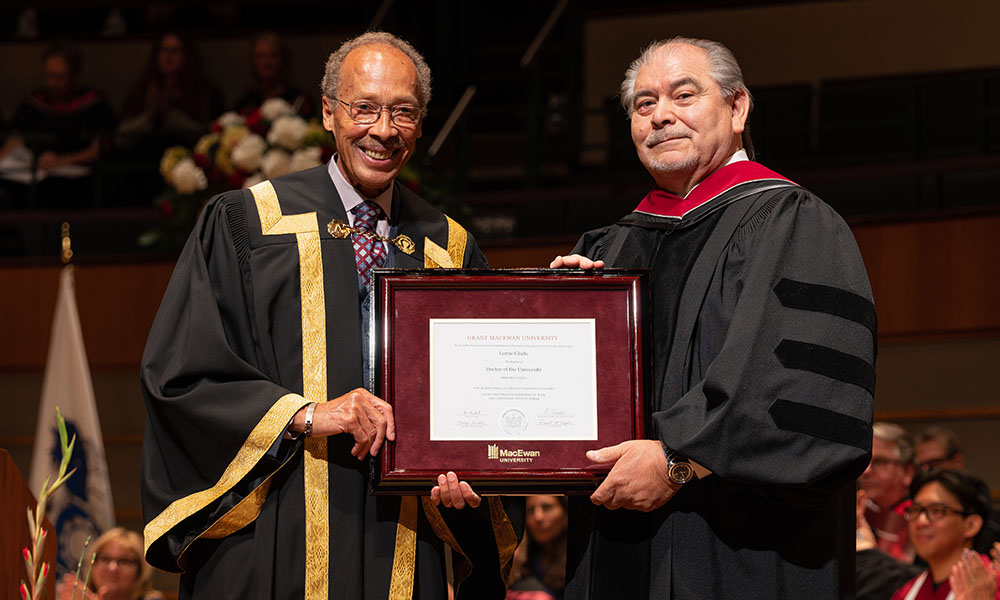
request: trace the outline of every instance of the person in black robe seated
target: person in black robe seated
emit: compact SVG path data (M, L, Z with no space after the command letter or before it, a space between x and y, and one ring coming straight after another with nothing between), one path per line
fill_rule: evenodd
M276 33L267 32L256 35L252 41L251 60L253 83L246 93L234 106L234 110L244 115L250 114L253 110L258 109L267 99L280 98L286 101L296 113L306 119L316 116L316 106L314 97L288 81L288 72L290 64L290 52L283 40Z
M116 134L116 163L122 166L121 176L118 180L120 187L115 193L124 200L146 204L165 187L158 171L159 162L165 149L177 145L192 147L208 129L210 124L224 109L219 89L204 76L201 56L195 44L185 36L175 33L165 33L153 44L143 73L127 94L121 118Z
M114 127L113 112L105 97L96 89L77 83L83 63L79 52L69 46L53 45L44 52L42 63L43 86L30 94L18 107L10 124L11 132L0 150L0 173L15 205L25 205L34 196L32 204L39 206L86 206L93 203L93 166L99 159L108 134Z
M656 184L634 211L611 226L585 233L569 257L556 257L551 267L650 268L652 332L648 438L588 451L589 460L613 466L592 497L570 498L566 599L652 599L760 598L829 600L854 597L854 496L850 488L871 457L876 321L870 286L856 243L847 225L828 205L799 185L755 162L746 125L752 101L735 56L720 43L690 38L671 38L650 45L627 71L620 91L637 154Z

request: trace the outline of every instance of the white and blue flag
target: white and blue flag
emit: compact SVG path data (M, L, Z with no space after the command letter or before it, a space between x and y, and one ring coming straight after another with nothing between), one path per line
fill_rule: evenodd
M60 456L60 448L56 417L57 405L65 419L68 435L77 439L69 466L77 470L50 500L46 514L55 527L59 543L58 572L74 571L83 551L86 538L90 536L92 540L115 524L112 496L98 412L77 309L73 267L69 265L62 270L42 390L30 476L30 486L33 493L38 494L45 478L57 472Z

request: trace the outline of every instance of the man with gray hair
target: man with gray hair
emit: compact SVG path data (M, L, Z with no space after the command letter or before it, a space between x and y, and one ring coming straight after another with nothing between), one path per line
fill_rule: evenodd
M611 226L585 233L571 255L554 259L552 267L651 269L653 330L648 438L588 451L588 459L613 466L592 497L571 500L566 599L853 598L854 581L854 495L850 485L869 463L877 321L864 265L850 230L832 209L802 187L753 161L746 125L752 101L735 58L722 44L706 40L674 38L654 43L630 66L621 88L638 156L656 184L633 212Z
M909 503L910 486L915 474L913 439L909 433L897 424L885 422L876 422L873 427L872 459L860 478L861 487L865 491L868 501L865 518L875 534L878 548L892 557L905 562L913 562L915 555L914 548L910 542L904 512Z
M368 33L346 42L329 57L322 85L323 124L335 136L337 153L329 164L219 195L207 204L178 262L148 339L141 375L148 416L143 459L143 507L147 561L164 570L182 572L179 598L306 599L447 598L445 539L454 550L455 598L502 598L519 530L498 497L481 498L452 472L440 476L429 497L369 495L369 456L374 457L395 432L392 407L363 387L370 379L367 342L372 268L487 267L486 260L473 239L462 227L394 180L413 153L430 97L430 70L412 45L387 33Z

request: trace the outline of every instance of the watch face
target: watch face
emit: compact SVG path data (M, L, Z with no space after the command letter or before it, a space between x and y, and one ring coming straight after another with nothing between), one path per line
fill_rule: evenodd
M683 484L691 480L694 476L694 471L692 466L686 462L678 462L671 465L668 470L668 476L674 483Z

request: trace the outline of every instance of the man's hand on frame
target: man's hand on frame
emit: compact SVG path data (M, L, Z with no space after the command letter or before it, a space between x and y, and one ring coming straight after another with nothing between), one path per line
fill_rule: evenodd
M557 256L550 264L549 268L577 268L586 270L603 268L605 264L603 260L594 261L584 256L574 254L567 256Z
M676 493L680 486L670 481L667 475L668 465L661 442L654 440L631 440L613 446L587 452L587 458L596 463L615 463L606 479L591 496L591 501L595 504L611 509L623 508L648 512L656 509L664 504Z
M476 494L467 482L458 480L457 475L450 471L446 474L438 475L438 485L433 487L431 491L431 500L436 505L442 504L446 507L460 509L464 508L467 504L472 508L477 508L481 502L480 496Z
M342 396L316 405L313 417L312 437L323 437L346 433L352 435L355 441L351 454L361 460L368 455L377 456L385 440L393 441L395 437L395 428L391 405L362 388L358 388ZM291 429L298 432L304 431L305 414L306 408L297 412L292 422Z

